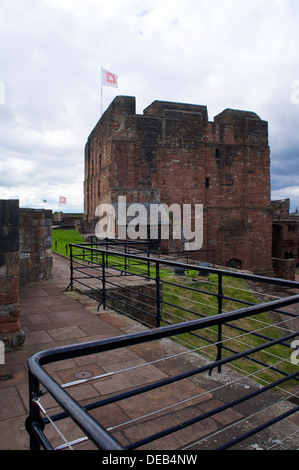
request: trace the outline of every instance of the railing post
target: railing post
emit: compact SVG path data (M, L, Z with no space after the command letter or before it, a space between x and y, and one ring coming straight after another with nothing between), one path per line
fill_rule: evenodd
M125 258L125 267L124 265L125 269L125 276L127 273L127 255L126 257L127 251L127 244L125 240L124 244Z
M156 276L155 280L156 284L156 327L159 328L161 324L161 301L160 282L160 263L158 262L156 262Z
M108 247L109 239L106 237L105 241L106 239L106 252L108 252ZM108 253L106 253L106 263L108 266Z
M105 311L106 307L106 287L105 270L105 253L106 252L102 251L102 302L103 308Z
M150 244L148 241L147 246L147 268L148 282L150 279Z
M93 263L93 239L91 239L91 259L90 260L92 265Z
M35 450L40 450L40 442L36 435L34 431L34 426L38 425L42 431L45 426L44 422L41 417L40 410L39 406L35 403L34 399L38 398L39 394L39 383L37 379L33 376L30 369L28 375L29 397L29 413L28 417L25 422L25 426L28 433L30 437L30 450L34 451Z
M222 312L223 287L222 284L222 275L220 272L218 275L218 314L221 314ZM222 346L223 348L222 339L222 323L218 324L218 331L217 348L218 352L217 353L217 361L222 359ZM219 365L218 368L218 373L221 373L222 371L221 365Z
M70 285L72 291L73 289L73 253L72 246L70 243Z

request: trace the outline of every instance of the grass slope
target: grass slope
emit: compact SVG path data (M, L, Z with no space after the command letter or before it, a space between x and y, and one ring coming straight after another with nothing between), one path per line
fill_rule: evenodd
M56 229L52 231L52 251L57 252L65 255L69 255L69 249L68 247L69 243L81 243L85 242L84 238L75 230L71 229L72 230L68 230Z

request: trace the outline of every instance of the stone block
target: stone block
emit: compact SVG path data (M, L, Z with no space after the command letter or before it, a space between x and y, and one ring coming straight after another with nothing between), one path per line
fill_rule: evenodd
M42 240L43 238L47 236L48 231L47 227L41 224L41 225L37 227L37 232L36 230L38 240ZM41 222L43 222L42 220Z
M18 251L19 249L19 227L17 226L0 226L0 252L5 252Z
M0 305L6 305L11 304L18 301L19 299L19 277L15 276L16 277L4 278L0 279Z
M20 325L19 318L13 317L1 317L0 315L0 335L3 334L9 334L14 333L20 331L21 327Z
M1 333L0 331L0 339L4 344L6 353L7 352L14 350L14 349L22 347L25 341L25 335L24 331L19 328L15 331L6 333ZM1 325L0 328L1 330Z
M11 304L1 304L0 307L0 317L6 317L8 316L13 317L17 317L20 315L21 309L20 304L19 302L15 302Z
M6 254L7 274L8 277L18 277L20 272L19 263L19 252L12 252Z

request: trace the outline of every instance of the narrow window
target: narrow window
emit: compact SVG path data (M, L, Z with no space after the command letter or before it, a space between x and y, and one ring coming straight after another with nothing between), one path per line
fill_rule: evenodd
M205 187L208 188L210 187L210 179L206 177L205 180Z

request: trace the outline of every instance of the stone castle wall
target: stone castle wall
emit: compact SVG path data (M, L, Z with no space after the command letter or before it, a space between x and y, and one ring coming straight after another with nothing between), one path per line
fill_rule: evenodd
M143 111L142 116L135 113L135 97L117 96L89 136L85 150L85 181L84 185L85 219L89 222L94 221L96 208L99 203L114 203L119 195L126 195L128 202L179 204L204 204L204 249L215 249L215 264L237 266L243 269L253 269L260 274L272 272L271 256L272 242L272 210L270 200L270 154L268 140L268 124L252 112L226 109L210 123L206 106L202 106L156 101Z
M19 286L29 283L50 278L52 274L52 256L51 252L52 238L52 222L51 211L28 209L19 209L19 200L0 200L0 339L4 344L6 352L22 345L25 340L25 335L21 328L20 319Z
M49 279L52 274L52 269L53 265L51 248L52 244L52 210L26 209L21 208L20 211L20 284L22 285L37 281Z
M20 275L19 252L19 200L0 200L0 340L3 342L7 351L24 342L24 334L21 329L19 318L20 313L19 294L19 281Z

